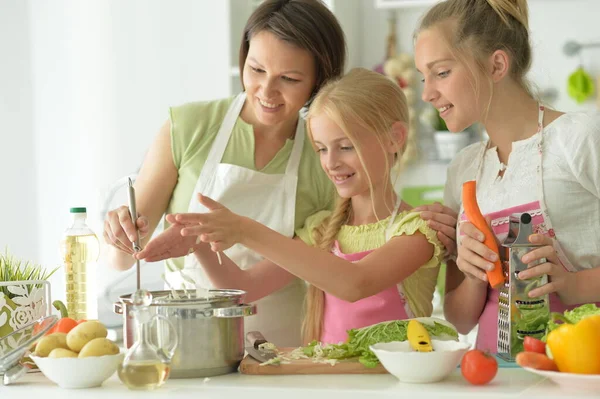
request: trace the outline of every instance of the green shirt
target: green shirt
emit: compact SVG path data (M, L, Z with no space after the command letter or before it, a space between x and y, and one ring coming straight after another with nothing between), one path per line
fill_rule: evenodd
M413 235L419 230L434 247L434 253L431 259L402 281L402 285L406 298L415 317L430 317L433 309L432 301L440 265L443 254L443 246L437 237L436 231L430 228L425 220L421 219L419 212L405 211L398 213L390 230L390 238L402 235ZM343 225L336 238L339 244L341 252L347 254L369 251L382 247L386 242L385 233L391 216L378 222L359 226ZM321 211L307 219L304 227L295 232L308 245L314 245L312 234L313 230L321 224L326 217L330 215L332 211Z
M235 97L207 102L194 102L170 108L172 153L175 166L178 170L178 180L167 209L167 213L176 213L187 212L191 197L202 168L207 158L228 109ZM321 168L319 158L307 136L306 137L299 166L295 213L295 229L302 227L307 217L319 211L333 208L334 198L334 186ZM238 117L221 162L255 170L254 155L254 134L253 127ZM267 174L284 174L294 141L289 139L278 153L260 172ZM184 257L167 260L170 267L182 268L184 261Z

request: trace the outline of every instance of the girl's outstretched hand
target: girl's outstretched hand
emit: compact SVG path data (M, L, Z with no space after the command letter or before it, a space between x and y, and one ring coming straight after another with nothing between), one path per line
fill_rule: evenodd
M556 251L553 246L553 239L549 237L539 234L534 234L529 237L529 242L543 246L532 250L522 257L522 262L529 264L542 260L543 263L533 266L519 273L518 278L524 280L541 276L547 273L549 282L543 286L535 288L529 292L529 297L536 297L557 291L564 303L564 298L572 294L575 277L575 273L568 272L561 264Z
M215 252L223 251L240 242L242 238L242 222L245 218L232 212L221 204L205 196L198 194L198 201L211 211L207 213L188 213L169 215L167 221L186 225L181 231L181 235L185 237L199 237L200 242L210 243L211 249Z
M151 240L142 251L134 254L134 258L151 262L155 262L171 258L175 258L185 256L195 251L200 245L207 245L197 241L197 237L183 237L180 231L186 227L186 225L174 223L162 233Z

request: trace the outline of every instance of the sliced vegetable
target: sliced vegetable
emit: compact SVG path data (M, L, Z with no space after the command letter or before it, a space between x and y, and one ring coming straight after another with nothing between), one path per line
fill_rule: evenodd
M584 318L575 324L570 324L566 318L564 324L549 333L547 339L547 344L550 348L555 362L561 372L565 372L581 374L600 374L600 315L597 315Z
M532 369L547 371L559 371L558 367L554 361L544 354L536 352L521 352L517 354L516 359L517 364L523 367L534 368Z

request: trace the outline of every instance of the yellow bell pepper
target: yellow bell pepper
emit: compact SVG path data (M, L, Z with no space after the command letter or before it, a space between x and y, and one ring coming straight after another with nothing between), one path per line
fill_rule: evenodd
M548 334L547 343L558 368L560 372L565 372L581 374L600 374L600 315L586 317L575 324L565 323Z

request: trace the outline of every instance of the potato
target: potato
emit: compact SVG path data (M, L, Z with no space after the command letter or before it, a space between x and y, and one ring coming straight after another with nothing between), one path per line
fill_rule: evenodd
M101 322L93 320L81 323L68 332L66 340L69 349L75 352L80 352L83 347L90 341L95 338L105 338L107 335L107 329Z
M43 337L39 340L36 346L35 354L40 357L47 357L55 348L59 348L68 349L67 342L67 334L65 333L57 332Z
M90 341L83 347L79 353L78 357L80 358L96 356L113 355L118 354L119 350L118 346L107 338L95 338Z
M67 349L61 348L56 348L52 350L48 356L48 357L53 358L65 358L69 357L74 358L78 357L77 353Z

